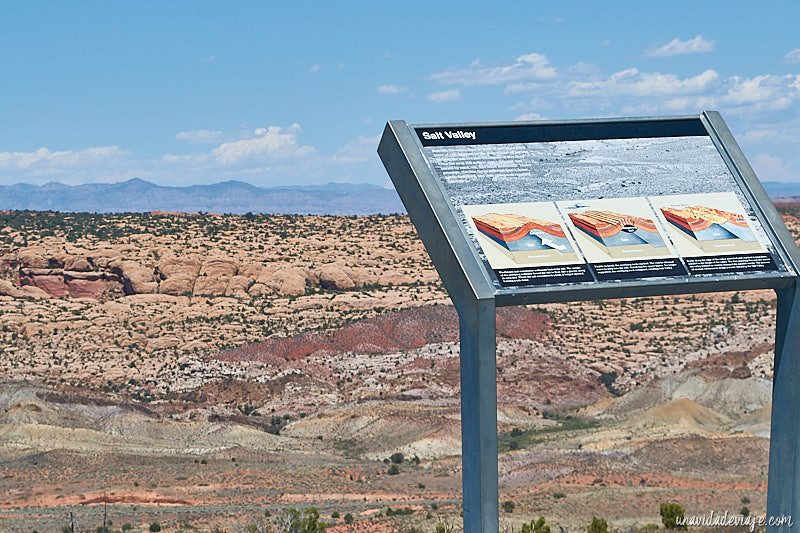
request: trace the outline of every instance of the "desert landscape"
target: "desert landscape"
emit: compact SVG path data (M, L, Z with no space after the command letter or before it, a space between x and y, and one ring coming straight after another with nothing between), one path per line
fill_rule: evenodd
M458 318L407 215L335 216L182 214L178 213L104 214L4 211L0 221L0 531L94 531L105 524L114 531L240 531L260 531L289 508L316 508L331 532L428 532L461 519ZM499 308L497 374L499 410L501 521L509 532L540 516L568 531L583 531L595 515L619 530L661 524L660 503L679 502L688 515L714 512L765 513L775 300L770 290ZM800 204L783 203L778 206L795 239L800 239Z

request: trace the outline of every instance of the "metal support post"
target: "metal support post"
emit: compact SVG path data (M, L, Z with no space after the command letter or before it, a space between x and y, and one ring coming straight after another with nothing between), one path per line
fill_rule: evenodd
M767 521L791 517L791 523L766 524L768 533L800 531L800 411L798 407L800 403L800 283L796 282L791 288L777 290L777 311L771 425L767 504Z
M496 363L496 319L494 299L475 299L459 308L460 340L461 396L463 514L464 533L497 533L499 528L498 509L498 469Z

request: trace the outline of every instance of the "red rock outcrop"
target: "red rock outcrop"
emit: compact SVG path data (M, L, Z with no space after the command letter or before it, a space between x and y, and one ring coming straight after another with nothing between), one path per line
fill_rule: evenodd
M42 290L52 296L62 298L68 296L68 288L62 275L56 275L48 274L46 275L38 275L24 276L20 278L20 284L24 286L28 285L36 287Z
M458 316L453 306L428 306L401 310L347 325L330 334L318 332L307 332L290 338L274 338L221 353L218 358L231 361L254 360L269 362L274 359L300 359L319 351L369 353L388 353L419 348L431 343L456 342L459 336ZM546 314L523 307L502 307L497 310L497 336L504 338L540 339L544 333L550 329L550 320Z

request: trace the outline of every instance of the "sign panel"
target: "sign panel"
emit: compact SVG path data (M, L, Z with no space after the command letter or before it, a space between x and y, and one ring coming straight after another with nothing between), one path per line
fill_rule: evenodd
M790 271L750 200L701 121L695 118L657 121L563 124L412 126L430 173L441 187L498 290L568 284L589 284L719 276L751 276Z

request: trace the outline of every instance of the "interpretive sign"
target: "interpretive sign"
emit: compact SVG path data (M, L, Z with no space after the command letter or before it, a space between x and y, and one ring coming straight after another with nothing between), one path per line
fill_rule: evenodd
M521 123L409 125L400 120L387 123L378 152L460 316L462 453L465 533L497 533L498 525L495 306L591 299L770 288L778 295L767 515L800 515L800 406L800 286L797 282L800 252L718 112L706 112L698 116Z
M498 289L606 282L640 281L652 278L700 279L718 275L735 276L790 272L753 204L754 200L728 165L703 120L697 118L627 122L594 122L555 126L549 123L504 125L412 126L432 179L441 186Z

